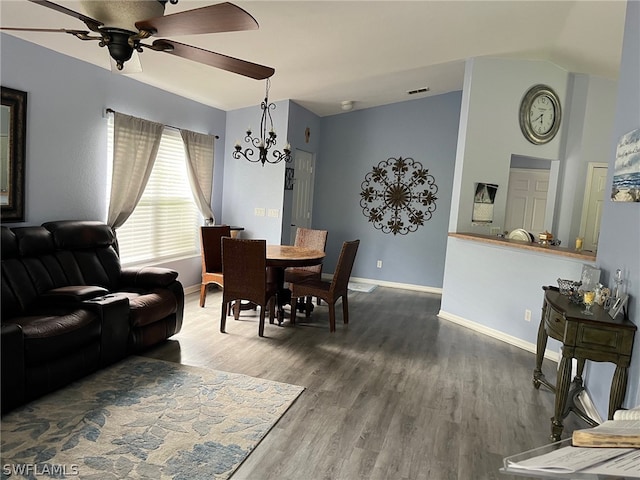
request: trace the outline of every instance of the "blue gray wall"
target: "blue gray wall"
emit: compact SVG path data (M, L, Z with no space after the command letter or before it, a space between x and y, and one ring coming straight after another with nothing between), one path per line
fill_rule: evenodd
M606 201L604 205L598 253L598 263L603 270L603 275L608 285L617 268L622 269L627 291L630 295L629 313L633 322L640 327L640 203L622 203ZM634 0L627 3L626 21L613 134L609 152L608 186L612 182L616 146L621 135L640 127L640 1ZM631 367L629 373L629 387L626 406L640 405L640 334L636 334ZM590 391L599 405L606 405L608 401L609 385L605 382L590 382L589 387ZM589 367L587 380L595 379L610 378L613 370L610 364L593 364Z
M320 117L294 102L290 102L288 133L292 151L302 150L312 154L317 158L319 151L319 147L321 135L321 131L320 127L321 121ZM288 243L291 238L291 213L293 198L293 190L285 190L284 193L282 226L282 243ZM305 134L308 127L309 133L308 140ZM293 168L293 161L288 167Z
M361 242L352 276L377 281L440 289L442 285L457 137L460 113L461 91L322 118L321 127L320 151L316 164L316 172L313 215L313 227L329 230L325 271L332 273L343 241L359 238ZM391 157L412 158L428 169L438 187L436 207L433 217L415 232L407 235L385 234L375 228L363 214L360 204L361 184L372 168ZM376 267L377 260L383 260L382 270Z
M107 118L102 114L106 107L128 114L199 132L222 135L215 145L215 158L214 213L219 219L222 211L222 185L226 113L111 72L5 34L0 34L1 85L28 92L27 126L25 222L18 225L37 225L50 220L73 219L106 220L107 204ZM168 264L178 270L185 285L200 283L200 257Z
M265 239L270 243L280 243L284 187L285 163L270 164L252 163L242 158L234 160L232 153L235 143L239 141L243 150L249 145L244 140L247 128L251 127L254 137L259 134L261 112L260 105L227 112L226 132L227 131L224 177L224 188L223 211L221 222L244 227L243 237ZM273 123L277 136L277 148L281 150L287 142L287 121L289 109L289 101L276 102L276 108L272 111ZM255 208L265 209L265 216L256 216ZM278 217L268 217L268 210L277 210Z

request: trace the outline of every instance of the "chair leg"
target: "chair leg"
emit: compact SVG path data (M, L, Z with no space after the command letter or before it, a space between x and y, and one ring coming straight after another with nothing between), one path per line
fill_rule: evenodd
M203 283L201 284L200 293L200 307L204 307L205 305L207 286L207 285Z
M298 298L292 296L290 306L291 304L290 313L290 320L292 324L296 324L297 308L298 302Z
M236 300L233 305L233 310L234 318L235 320L239 320L241 301L242 300Z
M268 302L269 318L269 322L270 324L274 324L275 318L275 306L276 302L275 297L271 297Z
M342 297L343 317L344 324L348 324L349 323L348 304L347 296L346 294Z
M335 332L336 328L335 323L335 302L328 302L329 310L329 314L330 332Z
M221 333L225 333L226 322L227 310L228 303L223 300L222 304L220 326L220 331Z
M260 310L259 329L258 331L259 337L263 337L264 335L265 320L265 316L266 304L265 306L261 306Z

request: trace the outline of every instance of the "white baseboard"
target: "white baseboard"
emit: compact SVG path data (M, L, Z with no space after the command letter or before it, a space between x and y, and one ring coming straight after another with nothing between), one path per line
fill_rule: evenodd
M392 282L351 276L349 280L358 283L371 284L384 287L394 288L442 295L442 288L424 286L411 284ZM333 274L322 273L322 277L324 280L331 281Z
M444 319L473 330L512 345L532 353L536 353L536 344L531 343L505 333L477 323L447 312L440 310L437 317ZM559 353L547 349L545 352L544 357L552 361L557 362L559 361Z
M183 287L183 288L185 295L197 292L201 291L200 290L200 284L196 284L198 285L194 285L187 287Z

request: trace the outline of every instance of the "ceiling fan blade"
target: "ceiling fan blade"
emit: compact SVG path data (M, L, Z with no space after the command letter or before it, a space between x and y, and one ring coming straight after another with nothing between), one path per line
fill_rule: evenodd
M138 29L142 30L153 31L156 36L172 36L226 32L258 29L258 23L248 12L233 4L227 2L140 21L135 24Z
M258 80L262 80L271 76L276 72L273 68L264 66L239 59L170 40L156 40L151 47L153 50L161 51L197 62L225 70Z
M59 12L76 18L80 20L85 23L90 30L95 31L99 31L99 27L104 24L99 21L75 11L47 0L27 0L29 1L54 10Z
M41 32L66 33L74 34L79 33L89 34L91 32L79 30L74 30L59 28L61 29L43 28L34 28L12 27L0 27L0 30L13 31L18 31Z

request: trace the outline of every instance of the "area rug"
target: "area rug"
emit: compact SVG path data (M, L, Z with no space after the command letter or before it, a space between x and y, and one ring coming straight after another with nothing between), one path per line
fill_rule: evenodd
M369 293L376 289L377 285L371 284L358 283L354 282L349 282L348 285L348 289L354 291L360 292Z
M72 478L81 480L138 479L226 479L231 475L303 391L303 387L280 383L246 376L140 357L132 357L16 410L3 417L1 428L1 478Z

